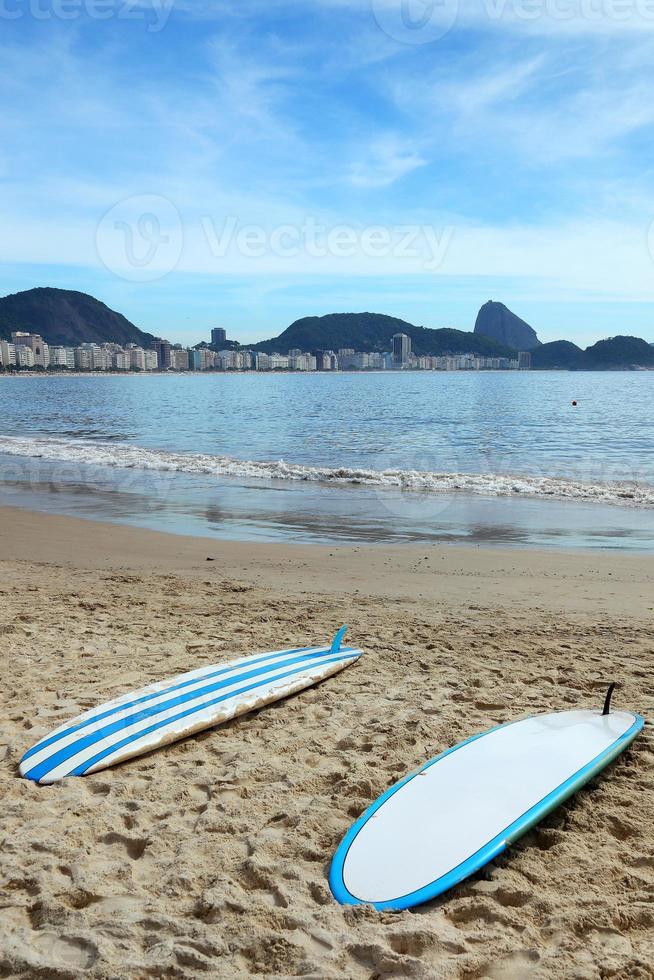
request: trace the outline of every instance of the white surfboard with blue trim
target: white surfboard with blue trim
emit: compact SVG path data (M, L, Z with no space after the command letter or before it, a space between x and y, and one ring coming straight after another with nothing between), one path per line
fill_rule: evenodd
M21 776L43 784L53 783L69 776L87 775L145 753L279 700L320 682L355 662L363 654L360 649L342 646L344 626L330 645L257 654L201 668L127 694L84 713L43 738L24 755L19 767Z
M330 868L330 886L336 899L343 904L370 904L379 909L406 909L434 898L480 869L616 758L634 739L645 723L639 715L621 711L574 710L537 716L508 724L472 738L448 750L388 790L354 824L338 848Z

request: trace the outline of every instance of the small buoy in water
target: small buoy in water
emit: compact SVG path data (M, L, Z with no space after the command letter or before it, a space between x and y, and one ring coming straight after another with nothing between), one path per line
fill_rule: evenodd
M572 401L572 406L575 407L577 407L577 401L575 400Z

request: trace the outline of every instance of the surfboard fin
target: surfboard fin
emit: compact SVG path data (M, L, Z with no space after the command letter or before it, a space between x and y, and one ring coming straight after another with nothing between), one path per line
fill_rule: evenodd
M611 683L607 691L607 692L602 713L603 716L610 714L610 706L612 695L616 686L616 683Z
M343 625L340 629L336 634L333 640L330 651L332 653L336 653L340 650L342 641L345 634L347 630L347 625Z

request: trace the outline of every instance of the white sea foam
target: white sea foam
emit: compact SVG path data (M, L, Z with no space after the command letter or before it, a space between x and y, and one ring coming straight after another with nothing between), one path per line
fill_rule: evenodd
M492 473L444 473L413 470L316 467L289 463L283 460L267 461L242 460L231 457L148 449L126 444L60 438L0 436L0 453L12 456L47 459L52 461L164 472L174 472L254 479L310 482L348 486L364 486L431 493L450 493L459 492L496 496L519 496L542 497L654 507L654 486L624 481L608 483L593 483L560 478Z

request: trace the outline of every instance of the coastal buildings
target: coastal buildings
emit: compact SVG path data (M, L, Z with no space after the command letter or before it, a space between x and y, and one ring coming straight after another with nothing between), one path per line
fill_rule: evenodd
M297 347L285 352L268 353L239 348L215 350L204 343L192 349L160 338L153 341L151 350L134 344L84 343L74 348L61 345L49 346L40 335L17 331L8 340L0 339L0 370L108 372L150 372L154 371L193 372L215 371L226 372L250 371L263 372L288 371L299 372L350 371L355 372L397 370L449 371L526 370L531 369L531 353L521 351L515 358L482 356L472 353L460 353L435 356L413 354L411 347L411 337L400 332L392 337L390 352L357 351L353 348L305 351ZM222 328L214 328L211 338L223 336Z
M158 356L155 350L146 350L135 345L128 345L126 349L130 359L129 369L136 371L154 371L158 369Z
M23 348L28 348L32 353L32 359L29 355L21 353L17 356L28 360L32 360L33 366L43 367L47 367L49 363L49 357L48 346L40 335L18 331L11 334L12 342L18 351Z

